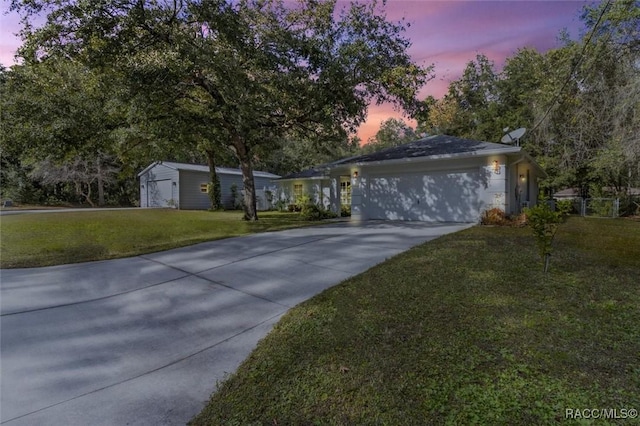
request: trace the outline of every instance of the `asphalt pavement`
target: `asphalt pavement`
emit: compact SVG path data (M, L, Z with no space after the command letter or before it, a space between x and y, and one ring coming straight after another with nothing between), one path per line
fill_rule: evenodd
M184 425L203 408L217 384L236 369L288 309L330 287L418 244L472 226L468 224L438 224L395 222L340 222L321 226L252 235L215 241L178 249L130 258L41 268L0 270L0 423L10 425Z

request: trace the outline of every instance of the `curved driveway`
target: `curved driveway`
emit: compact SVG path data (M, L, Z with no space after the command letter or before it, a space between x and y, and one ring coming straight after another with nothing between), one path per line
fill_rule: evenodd
M202 409L219 380L235 370L286 311L298 303L411 247L439 236L466 228L469 224L444 224L369 222L358 224L343 222L323 226L252 235L215 241L179 249L130 258L42 268L0 270L0 358L1 362L0 421L8 425L183 425Z

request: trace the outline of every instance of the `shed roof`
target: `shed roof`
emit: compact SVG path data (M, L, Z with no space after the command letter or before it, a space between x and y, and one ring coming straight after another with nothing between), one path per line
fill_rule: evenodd
M204 172L209 173L209 166L205 165L182 163L163 161L158 161L151 164L138 174L139 177L157 165L161 164L175 170L180 170ZM217 174L242 175L242 170L233 168L216 167L215 169ZM272 173L261 171L253 171L254 177L262 177L272 179L278 178L281 176Z
M410 143L381 150L373 153L350 157L328 163L300 172L287 175L281 179L310 178L324 176L329 169L341 165L371 163L405 159L428 158L434 159L443 158L448 158L467 155L481 155L517 153L521 151L520 147L461 138L445 135L437 135L423 138Z

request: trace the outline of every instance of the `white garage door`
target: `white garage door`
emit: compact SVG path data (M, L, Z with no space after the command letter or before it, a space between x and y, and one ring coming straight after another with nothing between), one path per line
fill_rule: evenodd
M479 200L480 186L479 173L476 169L466 171L444 172L425 174L403 174L380 176L373 176L369 180L367 197L363 204L363 208L367 215L371 219L422 221L476 222L479 217Z
M148 181L147 188L147 207L168 207L170 204L170 200L173 200L173 192L172 194L173 187L171 179L162 180Z

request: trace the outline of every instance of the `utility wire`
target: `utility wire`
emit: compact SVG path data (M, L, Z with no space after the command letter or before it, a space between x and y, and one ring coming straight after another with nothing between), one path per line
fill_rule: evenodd
M607 1L600 14L592 30L587 39L577 60L571 70L564 83L560 89L555 95L545 113L541 119L533 127L530 131L535 130L545 120L556 103L573 76L584 57L591 40L601 22L604 15L609 8L611 4L611 0L607 0Z

